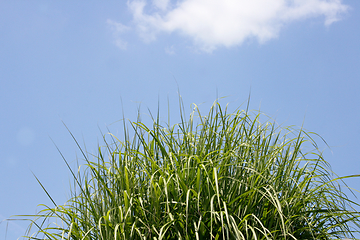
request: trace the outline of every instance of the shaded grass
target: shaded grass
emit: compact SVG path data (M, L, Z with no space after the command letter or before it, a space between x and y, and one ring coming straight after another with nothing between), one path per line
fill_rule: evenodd
M281 128L269 119L261 123L261 113L252 114L247 111L240 110L230 113L216 101L206 116L202 115L196 104L189 118L185 117L183 107L180 106L181 123L171 126L160 124L159 112L150 127L138 120L134 122L124 123L124 135L122 141L110 133L104 136L104 146L98 148L97 154L91 161L72 136L82 152L85 163L73 172L65 158L64 159L73 177L71 197L65 205L57 205L40 181L39 183L53 203L54 207L45 206L31 221L27 234L28 239L64 239L81 240L136 239L326 239L338 239L344 237L352 237L354 232L359 233L359 213L351 207L360 205L351 201L342 191L339 184L342 179L355 176L340 177L334 178L332 173L313 139L317 135L303 130L289 127Z

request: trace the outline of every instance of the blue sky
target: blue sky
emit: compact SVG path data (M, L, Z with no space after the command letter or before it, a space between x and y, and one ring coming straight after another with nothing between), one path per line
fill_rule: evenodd
M81 144L85 144L88 152L95 153L97 147L108 127L114 134L120 134L121 124L115 122L122 118L122 111L129 120L136 120L138 106L146 122L148 108L153 112L157 112L158 104L166 121L168 98L170 103L171 124L177 123L178 99L178 86L188 113L191 109L191 103L202 104L201 108L205 113L217 97L227 97L221 100L222 104L230 103L229 108L234 110L246 101L251 90L251 109L260 109L285 126L296 125L319 134L327 141L331 150L320 144L326 160L330 163L334 172L341 176L360 173L360 167L358 150L360 141L360 2L352 0L250 0L194 0L172 1L163 0L99 1L14 1L0 1L0 177L0 220L19 214L36 214L38 204L52 204L31 173L39 178L58 204L66 202L69 186L70 174L51 140L55 142L68 161L74 166L79 152L62 122L66 124ZM28 222L13 221L0 223L0 238L4 239L7 226L7 239L15 239L25 232ZM347 181L350 187L360 189L360 178Z

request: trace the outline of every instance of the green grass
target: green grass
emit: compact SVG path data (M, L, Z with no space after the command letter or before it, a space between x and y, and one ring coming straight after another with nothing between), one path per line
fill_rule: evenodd
M147 126L139 120L124 125L124 134L120 140L111 133L104 135L104 145L98 148L97 155L91 158L83 151L84 163L76 172L69 167L75 183L71 186L71 198L63 205L45 206L31 221L27 235L28 239L64 239L81 240L138 239L299 239L339 239L345 237L353 237L352 233L359 233L359 213L352 208L360 206L349 199L339 187L343 178L359 176L349 176L335 179L314 140L318 135L303 130L289 127L278 127L269 117L262 124L263 114L240 110L230 113L216 101L204 117L196 105L189 118L185 116L182 104L180 108L181 121L172 127L161 123L158 115L154 120L152 126Z

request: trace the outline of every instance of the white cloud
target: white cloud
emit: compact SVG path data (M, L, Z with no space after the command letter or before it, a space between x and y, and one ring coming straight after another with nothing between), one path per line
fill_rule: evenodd
M122 40L123 39L117 38L114 42L114 44L118 47L123 50L126 50L127 48L127 42Z
M115 39L114 44L118 47L123 50L126 50L127 48L127 42L121 39L121 34L122 34L126 31L130 30L130 27L124 25L120 23L118 23L109 19L108 18L107 23L108 25L111 29L113 33Z
M169 0L153 0L154 7L155 5L158 8L163 11L167 10L168 4L169 4Z
M174 55L175 53L175 48L172 44L172 46L168 47L165 48L165 52L169 55Z
M152 0L152 4L148 4L147 0L129 0L128 6L133 15L133 19L140 36L147 42L155 40L158 34L162 32L170 33L177 32L193 40L196 46L205 51L211 52L218 47L222 46L229 47L240 45L249 38L255 38L261 43L277 37L282 27L283 26L293 21L316 17L324 17L324 25L328 26L334 22L340 20L342 14L346 12L349 7L343 4L341 0L184 0L172 1L171 5L169 0ZM120 23L119 28L121 32L126 27ZM113 25L119 24L108 20Z

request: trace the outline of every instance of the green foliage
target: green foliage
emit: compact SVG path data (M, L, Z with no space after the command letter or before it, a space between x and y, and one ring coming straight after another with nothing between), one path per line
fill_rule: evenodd
M110 133L104 136L104 147L99 147L97 155L92 162L84 153L86 164L74 172L69 168L74 178L74 183L71 197L65 205L45 206L35 218L29 228L27 239L107 240L112 239L245 239L338 239L344 237L351 237L353 232L359 233L359 213L350 206L360 206L352 201L341 191L338 183L342 178L334 179L313 138L316 134L306 132L301 129L281 128L268 119L265 123L261 123L262 114L251 114L247 111L238 110L230 113L216 101L206 116L202 116L196 104L190 118L186 119L181 108L181 122L173 126L162 126L158 116L150 128L140 121L130 122L131 131L127 130L127 126L124 122L124 139L120 141ZM29 236L34 226L37 232Z

